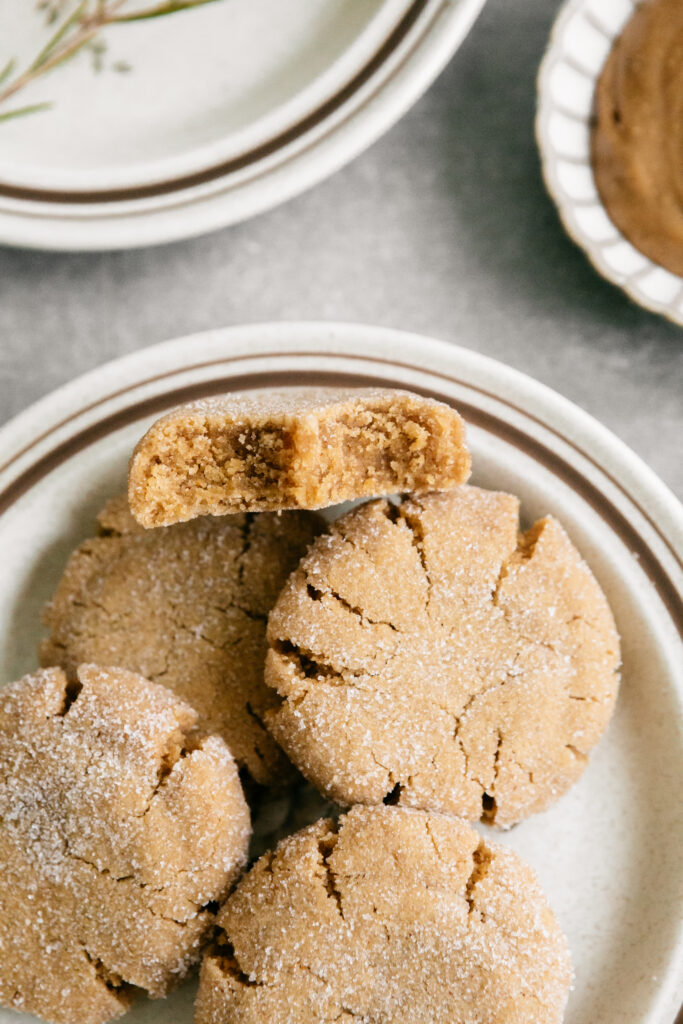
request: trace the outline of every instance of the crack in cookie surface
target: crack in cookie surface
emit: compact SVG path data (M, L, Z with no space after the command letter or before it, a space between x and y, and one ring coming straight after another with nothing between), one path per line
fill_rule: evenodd
M521 534L517 498L463 486L451 492L404 499L398 506L375 500L348 513L319 538L291 576L269 618L266 681L279 696L263 720L303 774L339 804L379 803L398 786L401 804L446 811L507 826L548 805L580 776L587 754L607 726L618 690L619 640L603 592L558 522L546 517Z
M127 1008L137 988L161 996L195 964L213 925L218 907L246 861L250 832L249 815L232 756L218 736L197 737L195 713L168 691L128 672L82 665L73 684L60 669L46 669L0 691L0 987L0 1003L67 1024L93 1024L116 1017Z
M571 977L566 944L533 874L513 852L483 841L470 826L451 817L398 807L354 808L335 825L324 819L284 840L243 878L219 915L220 939L203 961L195 1024L325 1024L330 1021L355 1020L385 1024L453 1024L496 1024L504 1020L524 1020L525 1024L560 1024Z
M316 516L303 512L257 516L249 514L204 520L163 529L145 531L135 523L122 496L111 501L99 516L103 535L85 542L71 557L56 592L43 616L52 633L40 646L41 664L62 666L72 678L79 662L121 666L164 684L197 709L205 729L221 733L237 760L258 783L269 784L287 775L287 763L277 746L254 714L268 706L271 696L263 681L267 615L287 577L322 525Z

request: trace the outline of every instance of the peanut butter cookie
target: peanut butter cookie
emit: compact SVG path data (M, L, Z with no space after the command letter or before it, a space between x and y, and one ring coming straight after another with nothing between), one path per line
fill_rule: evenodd
M461 417L445 404L398 390L302 388L279 392L227 395L186 405L160 418L140 441L131 460L129 476L129 503L135 518L145 527L167 525L202 515L299 508L316 509L359 497L404 491L419 492L448 489L467 480L471 464Z
M560 1024L572 976L566 942L532 871L511 850L484 842L469 825L448 816L392 807L355 807L336 824L325 819L282 841L274 852L265 855L243 879L218 915L219 939L214 951L204 958L194 1024L321 1024L358 1021L394 1024Z
M0 1004L63 1024L98 1024L126 1012L138 988L160 997L190 969L215 921L215 902L224 898L245 862L250 830L249 817L234 762L221 738L192 736L197 715L167 690L128 672L81 666L72 684L61 669L47 669L14 683L0 693Z
M161 530L145 531L135 523L122 496L107 504L98 521L103 535L85 542L74 552L44 618L52 633L40 646L41 665L60 665L71 675L82 661L121 666L167 686L195 708L205 729L222 735L238 763L259 783L273 783L289 766L258 717L272 698L263 680L266 617L286 579L322 525L315 515L301 512L203 519Z
M579 777L612 712L618 688L619 642L609 605L592 574L555 518L543 518L524 534L519 533L519 502L514 496L466 486L448 492L408 498L397 506L383 500L367 503L339 519L314 545L287 583L269 618L266 682L278 692L281 704L266 713L266 724L301 772L330 798L342 804L394 802L508 826L554 802Z

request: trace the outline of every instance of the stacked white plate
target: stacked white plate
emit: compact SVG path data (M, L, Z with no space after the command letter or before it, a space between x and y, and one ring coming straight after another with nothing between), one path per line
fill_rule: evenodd
M241 0L224 0L169 16L108 27L102 38L107 46L99 73L94 73L87 50L17 94L15 106L50 101L52 110L0 123L0 242L39 248L66 249L128 248L192 236L241 220L303 191L350 160L393 124L431 83L464 38L485 0ZM32 3L0 0L0 67L12 56L25 68L49 36Z

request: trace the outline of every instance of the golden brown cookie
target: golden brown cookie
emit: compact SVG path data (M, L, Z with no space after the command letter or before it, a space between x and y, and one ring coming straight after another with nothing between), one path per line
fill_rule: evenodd
M220 396L183 406L159 419L140 441L131 459L129 475L129 503L135 518L145 527L168 525L202 515L299 508L316 509L358 497L405 491L418 492L449 489L467 479L471 465L461 417L449 406L408 392L384 389L293 388L288 391Z
M336 824L325 819L282 841L274 852L264 855L242 880L217 917L221 932L215 949L203 961L194 1024L321 1024L356 1021L404 1024L560 1024L572 977L566 942L532 871L512 850L484 842L470 826L449 816L393 807L355 807Z
M250 832L249 817L233 759L220 737L190 738L197 715L167 690L131 673L88 666L78 669L78 682L70 685L62 669L46 669L11 685L0 693L0 1004L65 1024L95 1024L118 1016L128 1008L137 988L161 997L195 962L215 920L214 901L223 900L244 864Z
M40 646L41 665L61 665L71 674L82 661L121 666L167 686L198 710L203 727L223 736L239 765L247 768L253 779L265 784L276 780L288 766L281 752L261 724L259 715L272 698L263 681L266 618L285 580L322 524L315 515L300 512L255 516L243 515L218 519L207 518L161 530L145 531L134 522L123 497L110 501L97 520L104 535L84 542L73 554L44 618L52 633Z
M392 802L508 825L548 806L579 777L613 710L618 685L619 643L610 609L594 577L555 518L542 519L520 536L516 497L466 486L447 493L408 498L396 506L381 500L362 505L337 521L314 545L288 582L269 617L266 680L280 694L280 706L266 713L265 723L299 769L330 798L344 804Z

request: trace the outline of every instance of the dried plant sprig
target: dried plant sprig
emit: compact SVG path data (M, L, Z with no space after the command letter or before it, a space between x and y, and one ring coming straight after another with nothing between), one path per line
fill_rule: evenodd
M94 0L94 8L90 0L79 0L75 7L60 23L46 43L24 71L15 76L16 60L12 57L0 71L0 107L32 82L66 62L92 42L105 27L118 24L125 24L170 15L220 1L216 0L164 0L149 7L136 10L124 10L129 0ZM0 111L0 122L49 109L54 105L48 101ZM52 5L49 9L51 23L56 22L52 15L57 9Z

